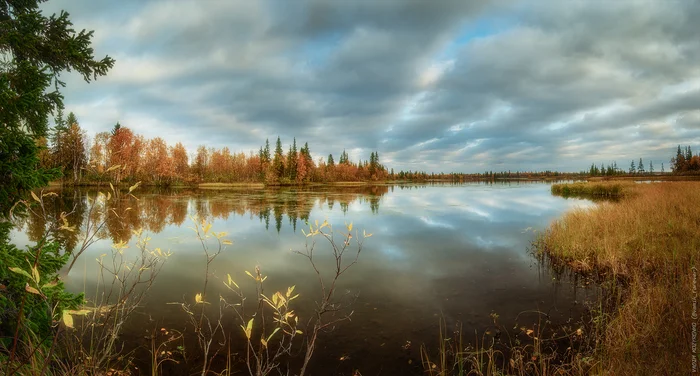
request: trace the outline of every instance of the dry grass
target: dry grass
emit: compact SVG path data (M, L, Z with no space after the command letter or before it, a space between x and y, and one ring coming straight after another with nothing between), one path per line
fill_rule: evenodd
M604 202L593 208L574 210L552 224L538 243L539 250L582 271L594 271L604 274L609 280L624 281L627 286L624 302L616 308L607 324L599 346L601 374L628 375L690 374L691 348L692 279L700 248L700 182L666 182L651 184L639 184L627 187L633 195L617 203Z
M577 183L554 184L551 187L552 194L566 197L573 196L613 197L620 197L624 196L633 190L635 183L631 182L575 182Z

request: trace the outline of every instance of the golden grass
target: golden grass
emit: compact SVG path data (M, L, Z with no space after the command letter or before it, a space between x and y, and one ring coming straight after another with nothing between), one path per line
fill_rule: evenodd
M574 183L554 184L551 187L552 194L566 197L571 196L583 196L606 197L621 197L633 190L635 183L631 182L578 182Z
M663 183L641 184L625 187L633 194L617 203L604 202L592 208L574 210L552 224L538 242L539 250L580 270L602 272L611 280L623 280L627 286L624 300L615 310L606 325L597 353L601 354L600 374L631 375L689 374L691 363L691 326L693 269L700 253L700 182L665 182Z

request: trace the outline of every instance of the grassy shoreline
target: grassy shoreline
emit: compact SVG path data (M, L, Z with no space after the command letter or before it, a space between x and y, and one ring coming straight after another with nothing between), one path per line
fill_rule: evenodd
M553 223L535 244L539 253L566 264L579 271L599 273L603 279L622 288L624 300L605 315L603 334L594 352L599 362L596 374L632 375L689 374L691 365L691 335L690 331L693 289L693 269L696 265L700 246L700 182L667 182L653 184L631 184L619 189L625 196L619 203L603 202L593 208L573 210ZM605 189L600 187L589 186L586 190Z
M574 196L612 197L617 198L627 195L633 190L634 183L628 182L575 182L577 183L554 184L551 187L552 194L565 197Z

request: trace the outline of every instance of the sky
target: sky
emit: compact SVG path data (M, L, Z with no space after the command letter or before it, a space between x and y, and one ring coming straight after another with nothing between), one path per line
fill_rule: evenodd
M309 0L144 1L140 0L51 0L42 6L46 14L67 10L76 29L94 30L95 57L112 56L117 62L109 74L88 85L77 74L64 74L66 111L73 111L89 135L110 130L117 121L148 138L162 137L171 145L180 141L193 153L198 145L250 152L279 136L286 148L295 136L298 143L308 142L314 157L338 156L345 148L354 162L376 150L383 164L397 169L437 172L461 172L545 170L574 171L614 161L624 169L634 160L652 161L658 172L663 162L667 172L677 144L696 146L700 137L700 2L690 0L580 1L542 0L533 1Z

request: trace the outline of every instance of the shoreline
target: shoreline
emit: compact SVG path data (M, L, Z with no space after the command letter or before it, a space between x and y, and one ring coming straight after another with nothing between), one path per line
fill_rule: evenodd
M325 186L334 187L395 185L406 184L458 184L488 182L538 182L551 183L563 181L588 182L594 183L609 182L625 182L629 183L643 181L700 181L700 175L644 175L640 176L589 177L571 178L563 177L503 178L478 178L458 180L443 179L407 180L350 181L316 182L310 182L303 184L268 184L261 182L207 182L187 184L183 183L166 184L140 183L141 187L155 187L179 189L191 188L208 189L239 189L244 188L259 189L293 187L301 188L306 187L321 187ZM72 182L50 181L47 187L53 188L66 187L109 187L110 181L100 181L80 182L74 185ZM136 182L122 182L118 184L111 183L116 187L128 188Z
M581 355L593 357L598 363L594 374L686 374L690 371L691 341L688 329L691 291L691 269L696 267L700 237L700 211L694 206L700 206L700 182L667 182L656 184L610 184L606 182L577 183L587 185L586 189L563 184L557 191L571 191L570 197L588 197L590 192L612 192L612 186L621 199L615 202L605 201L592 208L572 210L553 222L533 243L535 253L584 275L594 275L612 291L610 299L601 302L594 319L600 332L590 353ZM648 359L644 364L639 364L638 359Z

